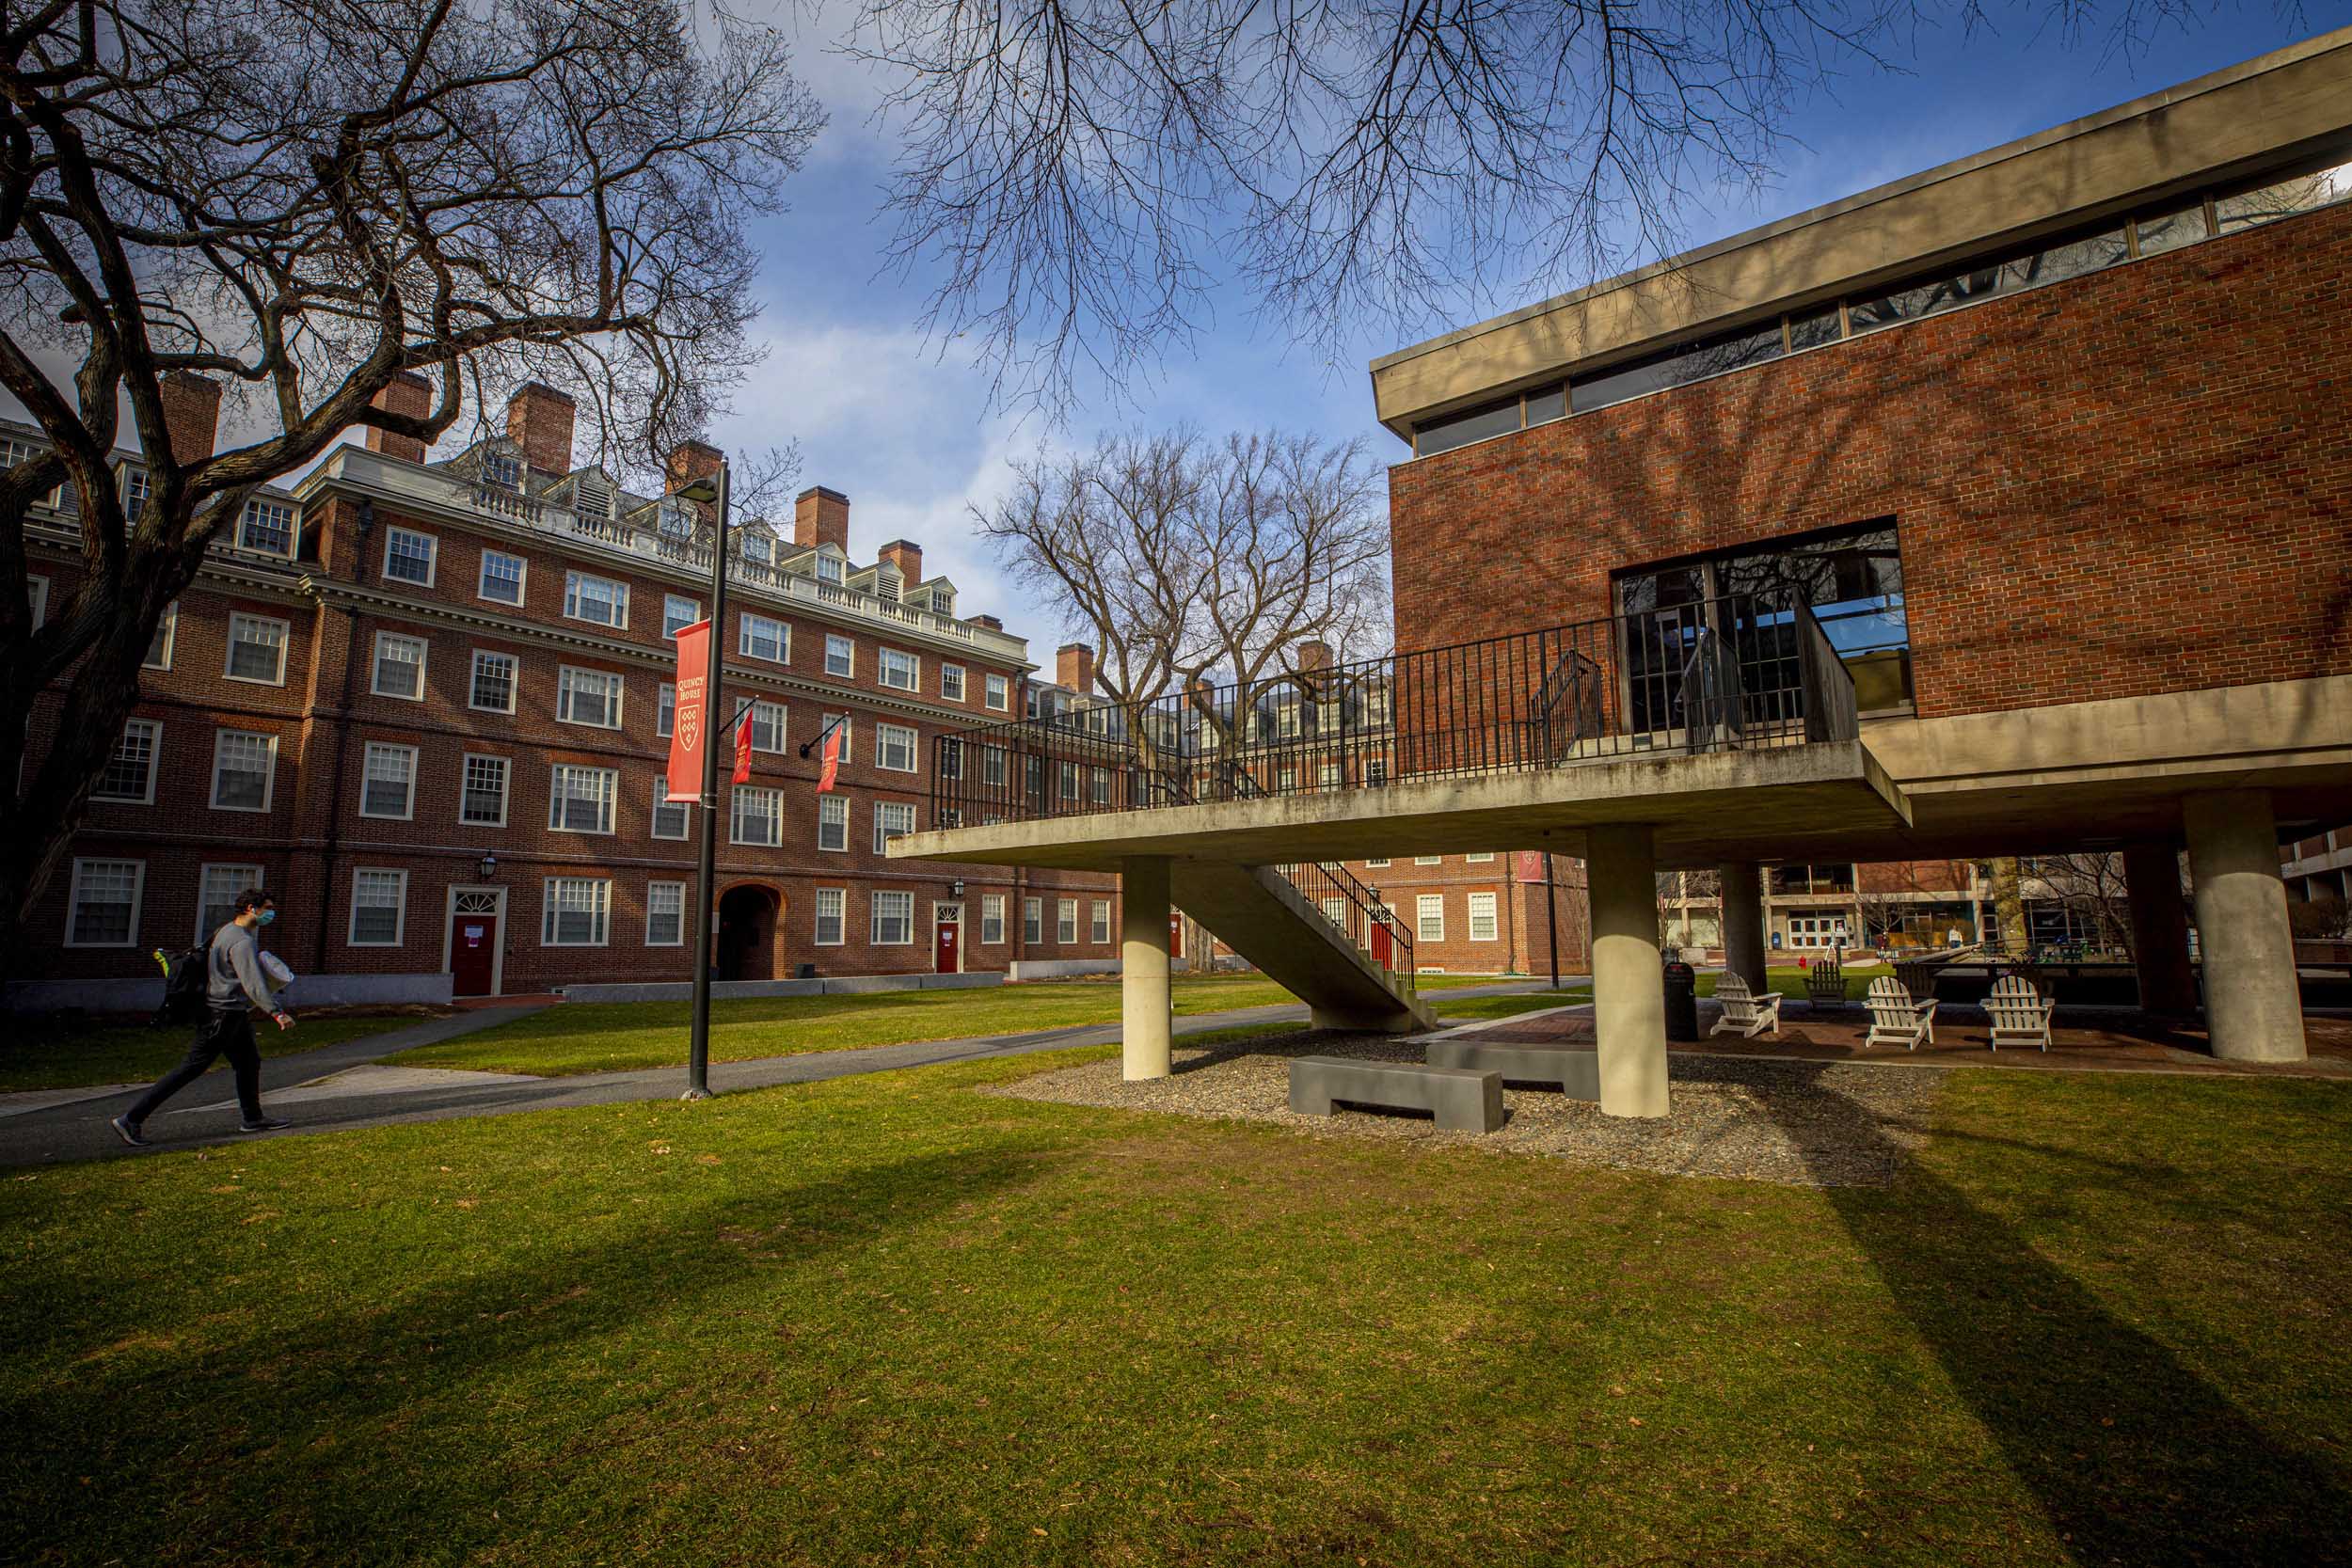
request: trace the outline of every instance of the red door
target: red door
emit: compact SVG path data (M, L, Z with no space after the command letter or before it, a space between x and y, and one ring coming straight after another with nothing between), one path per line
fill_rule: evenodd
M1170 920L1170 956L1176 958L1184 957L1183 918L1180 912L1171 911Z
M957 944L960 933L960 921L954 911L943 911L937 915L935 936L935 969L937 973L947 974L957 973L959 968Z
M1393 964L1392 939L1391 929L1384 920L1370 922L1370 948L1374 962L1385 970Z
M488 996L494 992L499 917L496 913L458 913L453 916L451 939L453 993L457 996Z

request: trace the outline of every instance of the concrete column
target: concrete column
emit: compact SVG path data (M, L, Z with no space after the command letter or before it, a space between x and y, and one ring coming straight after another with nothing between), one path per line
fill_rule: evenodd
M1122 1076L1128 1082L1169 1075L1172 1006L1170 985L1170 869L1167 857L1132 857L1123 862L1121 882L1122 942Z
M1767 946L1764 923L1761 867L1753 862L1719 866L1720 904L1726 969L1745 980L1754 993L1767 991Z
M2146 841L2128 844L2123 852L2129 911L2141 1007L2153 1013L2182 1017L2193 1016L2199 1008L2198 991L2189 956L2186 916L2181 899L2177 847L2169 842Z
M2183 800L2211 1047L2218 1058L2248 1061L2301 1061L2306 1053L2292 942L2269 795L2262 789L2240 789L2191 794Z
M1587 871L1593 927L1592 953L1601 1111L1620 1117L1663 1117L1668 1111L1668 1077L1652 828L1646 825L1596 826L1588 835Z

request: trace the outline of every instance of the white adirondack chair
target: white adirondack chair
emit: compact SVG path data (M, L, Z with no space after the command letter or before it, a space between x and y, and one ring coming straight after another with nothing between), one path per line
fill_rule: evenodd
M2045 1053L2049 1048L2051 1021L2056 999L2042 999L2027 978L2013 974L1998 978L1983 1005L1992 1022L1991 1045L1994 1052L2005 1039L2013 1044L2035 1044Z
M1719 977L1713 995L1723 1010L1710 1032L1710 1036L1730 1032L1750 1039L1768 1029L1776 1039L1784 993L1771 992L1758 996L1752 993L1744 978L1727 972Z
M1870 1026L1864 1042L1865 1048L1878 1043L1901 1044L1915 1050L1921 1042L1933 1045L1932 1022L1938 1004L1934 998L1915 1003L1902 983L1890 975L1872 979L1865 1001L1870 1015Z

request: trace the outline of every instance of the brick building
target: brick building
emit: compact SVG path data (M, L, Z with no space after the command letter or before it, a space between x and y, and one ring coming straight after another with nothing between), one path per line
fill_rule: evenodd
M582 982L689 978L696 809L664 800L675 629L703 616L709 572L709 519L676 495L635 496L596 467L574 466L571 400L535 385L515 395L501 436L433 464L417 443L372 432L367 447L343 446L293 488L256 495L158 633L135 714L9 979L151 979L151 948L182 949L216 925L236 889L257 881L281 898L273 945L296 970L361 995L530 993ZM1024 708L1034 671L1024 641L993 617L959 614L954 583L925 573L919 545L894 540L862 561L851 553L848 498L819 485L803 492L790 520L735 531L720 713L755 699L752 778L733 790L721 831L714 966L723 979L970 970L1110 959L1118 948L1117 881L1097 874L888 865L883 842L916 824L937 733ZM72 517L52 510L30 529L35 604L72 594L80 547ZM849 748L835 793L816 794L820 757L798 754L833 715L847 715ZM174 433L210 448L217 392L183 383ZM717 467L720 452L691 443L670 461L668 491ZM33 746L68 717L51 701L35 714ZM136 454L124 454L121 483L143 483ZM402 383L386 396L422 402L422 383Z
M1486 851L1462 854L1376 857L1344 863L1413 937L1413 962L1421 973L1532 974L1581 974L1587 965L1588 937L1581 863L1565 856L1548 857L1537 851ZM1547 895L1553 907L1547 920Z

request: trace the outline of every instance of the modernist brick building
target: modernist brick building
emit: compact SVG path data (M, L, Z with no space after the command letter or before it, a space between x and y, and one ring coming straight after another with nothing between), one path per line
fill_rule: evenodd
M274 946L300 974L395 976L377 994L429 993L445 974L458 995L535 992L583 981L678 980L691 975L695 809L663 800L675 628L704 615L710 531L691 502L634 495L573 457L573 407L560 392L531 386L507 409L507 435L431 465L416 443L382 435L340 450L292 490L256 497L158 634L139 705L71 853L32 923L36 947L11 959L9 980L151 978L151 948L183 949L215 927L235 890L258 881L281 898ZM953 583L924 572L919 546L896 540L862 561L851 554L848 499L816 486L781 527L755 521L736 532L724 649L726 704L755 698L753 769L722 825L715 966L722 978L1002 969L1016 961L1104 960L1117 952L1116 881L1086 874L886 865L883 841L914 827L935 735L1030 702L1027 645L993 617L960 615ZM71 516L32 528L35 603L72 593L79 549ZM838 791L816 794L820 758L797 753L837 713L850 723ZM210 445L217 396L185 383L178 405L192 438ZM670 489L718 465L718 451L694 444L673 457ZM33 745L70 718L51 701L36 713ZM142 483L136 454L124 455L120 483ZM422 400L421 382L388 395Z

